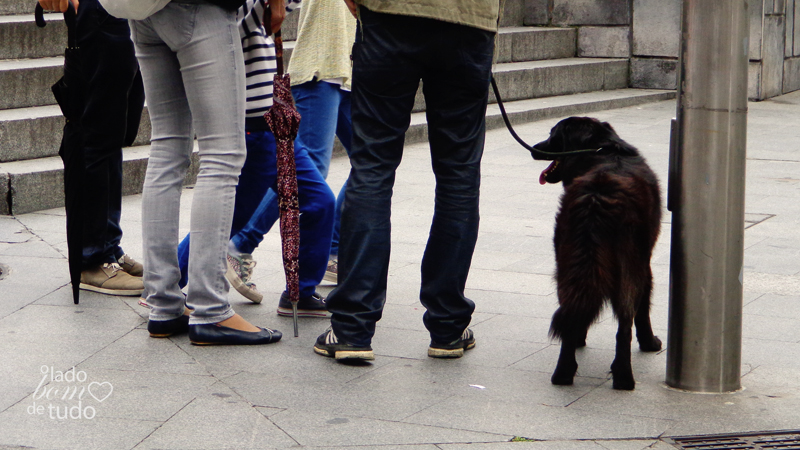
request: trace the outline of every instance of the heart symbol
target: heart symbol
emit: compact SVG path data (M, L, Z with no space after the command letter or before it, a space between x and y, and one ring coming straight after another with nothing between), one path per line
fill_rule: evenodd
M101 383L97 382L91 382L88 386L88 392L93 398L99 402L102 402L110 396L113 391L113 387L110 382L105 382ZM99 398L99 393L97 396L92 390L94 386L96 390L103 390L105 385L109 386L108 387L108 392L104 395Z

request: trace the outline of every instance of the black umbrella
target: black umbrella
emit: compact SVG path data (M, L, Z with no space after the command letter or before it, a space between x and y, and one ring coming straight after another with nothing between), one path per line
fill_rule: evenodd
M76 27L76 13L71 2L63 15L68 31L68 45L65 50L64 65L64 74L51 88L55 98L66 120L59 152L64 164L64 180L66 223L66 232L68 251L68 262L74 303L79 304L79 291L82 266L82 251L83 209L81 199L85 169L83 148L84 138L80 123L83 107L84 79L80 64L80 50L77 44ZM36 13L38 26L43 27L45 23L41 16L42 12L41 6L37 4Z

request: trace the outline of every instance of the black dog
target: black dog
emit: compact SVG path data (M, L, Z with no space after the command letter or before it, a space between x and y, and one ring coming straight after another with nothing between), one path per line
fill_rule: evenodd
M575 357L576 348L585 346L588 328L598 317L606 301L610 303L619 324L616 345L616 355L611 368L614 389L634 390L635 384L631 364L632 329L634 322L640 349L647 352L660 351L662 343L653 333L649 316L652 287L651 255L660 231L661 207L658 180L636 148L622 140L608 123L585 117L570 117L553 126L549 139L534 146L536 150L557 153L586 149L598 150L577 155L549 157L532 152L535 159L550 159L554 161L540 176L540 184L563 182L564 189L556 222L554 239L557 291L560 306L552 318L550 335L562 341L560 356L551 381L557 385L571 385L578 366Z

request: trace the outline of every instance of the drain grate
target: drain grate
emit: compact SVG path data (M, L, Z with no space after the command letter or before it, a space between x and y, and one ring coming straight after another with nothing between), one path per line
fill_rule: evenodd
M800 450L800 430L786 430L782 431L760 432L740 434L731 434L700 436L694 436L674 437L670 439L672 444L679 449L694 450L758 450L767 449Z

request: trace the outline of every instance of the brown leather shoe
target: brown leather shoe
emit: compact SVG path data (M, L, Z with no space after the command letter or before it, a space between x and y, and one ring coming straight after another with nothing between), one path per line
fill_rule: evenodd
M81 280L80 289L91 291L112 295L125 296L140 296L143 291L143 283L141 278L133 276L127 273L116 263L106 263L95 268L84 270L81 274Z
M125 253L120 259L119 257L118 263L122 270L131 275L135 277L143 277L143 265L135 260Z

